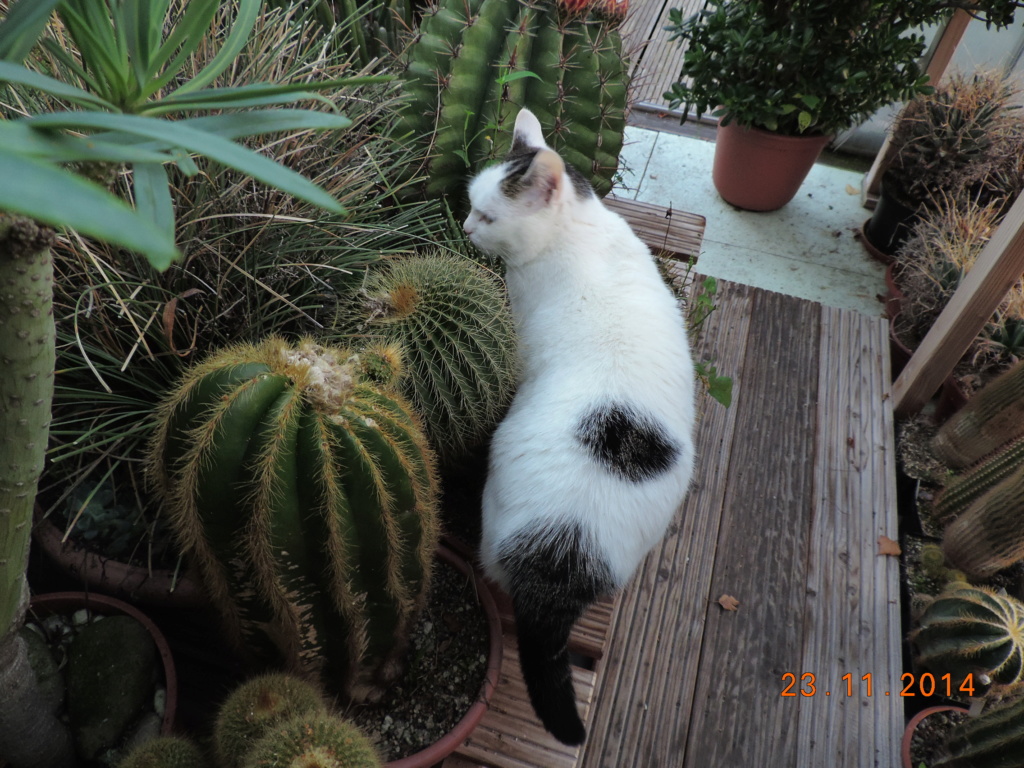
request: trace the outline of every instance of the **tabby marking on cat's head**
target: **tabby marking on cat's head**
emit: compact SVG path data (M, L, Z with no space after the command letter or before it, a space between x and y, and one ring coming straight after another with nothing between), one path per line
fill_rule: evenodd
M512 258L521 253L537 253L560 229L557 224L565 208L593 197L594 193L589 183L576 169L564 163L561 157L546 145L539 121L529 110L523 109L518 113L513 133L512 148L503 162L482 171L471 183L469 193L472 209L464 224L464 229L472 242L486 252Z

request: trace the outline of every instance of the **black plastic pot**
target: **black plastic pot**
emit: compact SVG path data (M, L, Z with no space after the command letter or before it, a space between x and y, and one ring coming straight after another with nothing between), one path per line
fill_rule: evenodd
M881 258L888 261L911 234L914 225L920 216L917 209L908 207L888 193L883 180L876 206L871 217L864 225L864 236L866 243L879 252Z

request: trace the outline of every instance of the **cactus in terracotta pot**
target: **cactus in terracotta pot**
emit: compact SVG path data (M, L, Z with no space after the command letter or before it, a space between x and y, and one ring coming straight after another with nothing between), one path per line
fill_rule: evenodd
M919 663L940 675L951 674L957 686L970 674L987 674L995 683L1010 684L1024 679L1024 603L986 588L974 587L960 582L951 584L925 608L918 620L918 626L910 638L916 649Z
M242 763L243 768L382 768L382 763L369 739L352 723L324 712L297 716L281 723L267 733L251 747Z
M364 698L396 675L407 632L426 595L438 530L434 461L417 418L397 392L368 380L359 355L348 350L321 346L306 338L294 345L274 337L260 344L231 346L192 369L159 409L159 419L148 466L183 550L195 561L231 640L240 648L309 678L329 677L347 697Z
M1017 685L1012 693L1003 700L989 701L984 711L977 717L970 717L956 726L946 739L947 756L942 757L934 764L934 768L995 768L999 766L1020 766L1024 747L1024 693Z

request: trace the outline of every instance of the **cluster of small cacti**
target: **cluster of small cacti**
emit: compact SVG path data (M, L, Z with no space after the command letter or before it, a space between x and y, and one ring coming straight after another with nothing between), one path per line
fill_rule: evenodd
M1024 604L1013 598L986 588L974 587L962 582L950 584L939 596L932 600L918 618L918 627L911 635L919 663L939 675L950 674L958 685L969 675L986 675L994 682L1002 684L1016 683L1024 679Z
M320 691L305 681L283 674L269 674L248 681L235 690L222 705L215 723L210 761L193 742L181 737L161 737L134 749L120 764L119 768L296 768L381 768L381 761L370 741L355 725L331 713Z
M370 271L360 292L342 306L337 329L350 336L365 337L403 350L405 370L400 389L423 419L432 445L445 457L462 453L480 441L499 420L514 391L516 380L516 355L514 322L500 280L485 268L464 257L437 252L420 254L390 261Z
M623 142L629 69L613 19L589 17L594 3L544 0L443 0L423 18L418 39L409 51L403 89L407 96L395 134L430 143L426 190L427 195L456 197L464 192L465 180L489 160L502 156L510 149L513 121L520 108L529 108L539 119L551 146L590 180L599 196L609 192ZM616 9L626 3L604 5Z
M985 710L977 717L969 717L954 728L945 741L945 750L948 754L934 763L934 768L1016 768L1024 764L1024 690L1015 685L1006 696L989 695Z
M160 408L149 466L183 550L195 561L232 642L258 657L310 678L328 677L343 695L360 700L396 676L409 629L426 595L438 533L434 461L416 416L397 392L369 380L362 357L344 349L319 346L307 338L294 346L276 337L259 344L230 347L193 368ZM387 353L371 356L378 370L390 359Z

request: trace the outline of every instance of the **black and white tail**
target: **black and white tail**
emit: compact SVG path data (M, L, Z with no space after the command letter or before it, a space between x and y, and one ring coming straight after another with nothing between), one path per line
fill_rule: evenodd
M586 732L576 708L567 644L571 629L589 605L613 586L608 569L583 544L580 527L576 524L568 524L554 531L548 530L519 534L502 547L501 564L507 576L515 614L521 667L533 708L544 727L563 743L576 746L584 741Z

